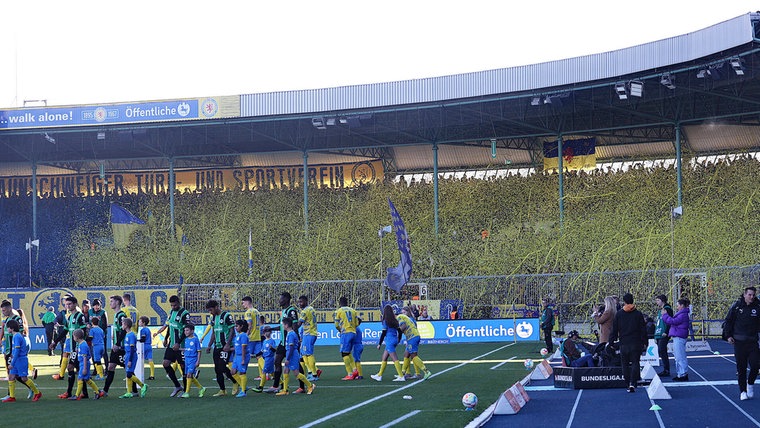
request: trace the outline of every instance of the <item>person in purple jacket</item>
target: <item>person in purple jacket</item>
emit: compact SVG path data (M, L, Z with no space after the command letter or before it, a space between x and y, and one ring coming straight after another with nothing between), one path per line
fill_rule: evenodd
M662 319L669 327L668 335L673 338L673 351L677 375L673 380L677 382L688 381L688 366L686 352L686 339L688 335L690 318L689 313L690 300L686 298L682 298L677 301L677 306L675 316L670 316L665 309L662 309Z

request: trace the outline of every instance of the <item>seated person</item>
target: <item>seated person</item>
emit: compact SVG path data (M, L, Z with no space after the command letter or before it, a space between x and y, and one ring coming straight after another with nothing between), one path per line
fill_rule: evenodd
M562 344L562 353L565 358L567 365L571 367L595 367L593 357L579 341L579 335L578 331L574 330L570 332L569 331L567 339Z

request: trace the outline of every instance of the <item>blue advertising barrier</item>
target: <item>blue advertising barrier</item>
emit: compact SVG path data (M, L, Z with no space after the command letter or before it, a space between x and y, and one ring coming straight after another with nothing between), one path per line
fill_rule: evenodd
M473 343L496 342L529 341L539 341L539 332L538 319L534 318L516 319L454 320L428 321L418 321L417 325L423 344ZM317 323L319 336L316 345L321 346L334 346L339 345L340 335L332 323ZM363 334L363 344L377 344L382 330L381 323L377 322L363 322L360 327ZM47 346L44 329L39 327L32 327L29 332L33 350L44 350ZM272 338L279 341L279 330L277 326L273 326ZM196 334L201 338L206 326L196 326ZM154 347L161 342L162 337L154 339ZM207 346L210 335L204 341L203 346ZM154 331L159 327L150 327Z

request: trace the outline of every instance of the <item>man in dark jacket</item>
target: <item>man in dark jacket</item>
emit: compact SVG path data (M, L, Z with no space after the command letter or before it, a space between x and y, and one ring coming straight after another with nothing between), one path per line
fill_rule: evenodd
M540 327L544 334L546 348L549 354L553 353L553 348L552 333L555 323L554 315L553 311L553 307L549 298L543 298L543 308L540 317Z
M613 322L612 331L610 337L610 344L619 338L620 342L620 347L621 363L624 377L628 385L628 393L635 393L636 385L639 379L640 369L640 356L646 349L648 343L645 320L642 313L638 311L633 303L633 297L630 293L626 293L623 297L624 305L621 310L617 312Z
M733 344L738 374L738 381L740 392L740 400L746 400L754 396L753 386L758 374L760 366L760 352L758 348L758 332L760 332L760 304L756 297L757 291L755 287L746 287L743 296L735 302L729 310L725 322L725 334L729 343ZM747 379L747 368L748 362L750 368L749 379Z

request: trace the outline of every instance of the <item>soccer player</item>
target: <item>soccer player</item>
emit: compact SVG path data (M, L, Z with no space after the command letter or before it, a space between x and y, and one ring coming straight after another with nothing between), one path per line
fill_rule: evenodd
M340 307L334 312L334 323L336 328L340 333L340 350L347 374L342 380L354 380L358 375L352 355L353 344L356 333L357 319L356 311L348 306L347 297L343 296L339 298Z
M144 344L143 353L143 360L148 362L150 370L150 375L147 380L155 380L155 368L153 360L152 336L148 327L149 319L147 316L141 316L138 321L139 323L139 336L138 341Z
M221 310L219 303L215 300L209 300L205 306L211 316L209 323L213 329L213 336L207 348L207 353L211 353L213 346L213 357L216 379L220 389L214 396L226 396L225 377L234 383L233 396L238 393L239 385L233 377L229 367L231 346L234 339L234 330L235 322L233 316L229 312Z
M165 323L153 336L154 338L168 328L169 330L165 340L166 347L163 362L163 367L169 376L175 387L170 397L175 397L188 387L183 388L180 384L172 367L172 363L177 362L180 367L186 366L180 348L187 337L184 332L185 327L189 324L189 313L185 308L181 307L179 297L173 294L169 300L172 309ZM191 378L194 374L194 370L188 374ZM188 373L185 367L183 372Z
M301 355L303 359L305 367L308 373L307 378L310 381L317 381L322 372L317 367L314 355L314 348L318 334L317 330L316 313L313 307L308 304L308 297L303 295L298 298L298 304L301 309L300 313L299 322L303 329Z
M352 354L354 361L355 367L355 371L356 375L354 377L355 380L363 380L363 372L361 362L361 357L364 348L363 343L363 335L361 329L359 328L362 321L361 318L357 318L357 324L356 333L354 337Z
M282 292L279 299L279 303L282 308L280 320L280 341L277 348L274 364L274 385L265 391L271 393L279 392L279 388L282 374L282 363L285 357L286 353L285 341L287 336L283 322L284 319L288 318L292 321L298 319L298 312L295 306L291 304L292 297L289 292Z
M29 328L25 328L25 326L30 326L24 311L20 308L13 310L14 315L17 315L21 317L22 322L20 326L20 332L24 337L30 350L32 349L31 345L31 341L29 337ZM30 360L28 370L32 375L32 379L36 381L38 371L32 364Z
M85 397L82 391L86 389L85 383L92 388L94 394L93 399L97 400L105 395L98 387L96 383L91 379L90 360L91 356L90 349L85 339L85 333L82 329L78 329L73 332L74 340L77 345L76 352L78 359L80 369L78 373L77 388L75 394L68 398L70 400L80 400Z
M184 325L184 347L183 349L186 380L184 393L175 395L180 398L190 398L189 391L193 384L199 388L199 392L198 396L202 398L205 394L206 388L202 386L194 374L200 359L201 353L201 344L199 339L194 333L195 325L189 322Z
M72 396L74 387L76 380L76 373L80 368L78 359L74 347L75 341L73 336L73 332L78 329L86 330L86 324L83 314L77 306L78 302L77 298L73 296L67 296L65 305L67 312L64 326L68 333L67 342L72 350L70 354L67 367L68 375L68 382L67 391L63 394L57 396L62 399L66 399ZM89 398L86 390L83 390L84 398Z
M247 373L247 369L251 356L248 348L250 341L247 334L248 324L247 320L236 320L235 327L236 334L234 338L234 357L231 371L232 375L236 380L240 386L240 392L235 396L238 398L246 397Z
M400 362L399 362L396 350L401 334L399 330L399 324L392 307L388 304L383 308L382 323L382 332L377 347L379 350L385 339L385 349L382 355L380 369L378 373L369 377L377 381L382 381L382 377L387 365L387 361L390 356L396 369L398 375L394 378L394 382L401 382L405 381Z
M104 396L107 396L115 375L115 369L117 365L124 367L124 358L125 352L123 348L123 343L126 333L123 329L122 320L126 318L126 315L122 309L123 301L122 297L118 295L112 295L109 300L110 307L114 312L113 322L111 326L111 335L112 341L111 350L104 388L103 387Z
M2 400L3 403L16 402L15 393L16 380L18 380L30 389L33 393L32 401L39 401L42 395L36 385L28 377L28 356L29 348L23 336L19 331L20 325L18 321L14 319L10 319L5 323L5 327L12 336L10 341L12 348L8 365L9 396Z
M132 328L132 319L125 317L122 320L122 327L123 331L127 332L123 342L125 354L124 355L124 362L127 384L127 392L118 398L133 398L133 385L136 384L140 387L140 398L144 397L147 392L148 386L139 380L135 373L137 362L137 351L136 347L137 341L137 337Z
M263 388L269 376L274 373L274 364L277 347L277 342L271 338L271 327L267 325L262 326L264 339L262 342L262 357L264 361L263 373L261 377L259 386L253 389L253 391L259 393L263 391Z
M242 306L245 308L244 319L247 323L247 327L249 342L248 347L250 358L256 360L259 372L259 377L264 379L264 361L262 357L262 338L260 325L264 323L260 323L261 316L257 309L253 305L252 298L247 296L242 299Z
M14 332L9 329L8 325L9 321L15 321L19 327L19 331L23 331L23 319L18 314L14 312L12 305L9 300L3 300L0 304L0 311L2 314L2 318L3 328L0 334L2 337L2 343L4 351L4 357L7 370L9 373L11 364L11 357L13 349L13 342ZM9 393L5 398L11 397L10 391ZM28 366L26 370L28 374Z
M282 324L286 332L286 354L283 362L285 366L283 370L283 388L275 395L280 396L289 394L288 388L289 384L290 374L293 373L296 378L303 382L306 388L307 394L312 395L315 385L308 380L303 374L299 372L300 363L299 342L299 338L293 327L293 320L289 318L283 318Z
M123 310L126 316L132 320L132 331L138 334L138 326L139 312L136 307L132 305L132 298L130 294L126 293L122 295L124 305Z
M100 318L96 316L92 316L90 319L90 325L89 334L91 338L92 348L92 352L91 356L96 370L96 380L103 380L105 375L102 364L102 360L105 353L105 332L100 326Z
M401 314L397 316L400 331L405 335L407 341L404 357L404 363L402 369L403 372L407 372L411 363L414 364L414 367L424 373L424 379L428 379L432 373L426 367L421 359L418 355L420 336L415 323L409 315L411 312L411 308L404 307Z

